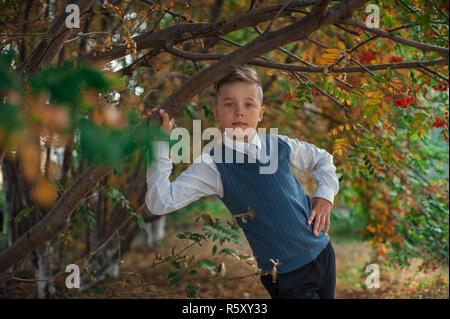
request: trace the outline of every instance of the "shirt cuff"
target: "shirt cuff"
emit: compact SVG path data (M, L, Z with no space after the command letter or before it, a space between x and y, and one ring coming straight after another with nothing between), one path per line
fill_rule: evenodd
M327 200L333 205L334 203L334 197L335 195L333 190L326 186L322 185L318 187L316 191L312 196L312 198L317 197L323 198Z
M167 141L153 141L152 143L154 158L155 160L164 159L170 159L169 148L169 142Z

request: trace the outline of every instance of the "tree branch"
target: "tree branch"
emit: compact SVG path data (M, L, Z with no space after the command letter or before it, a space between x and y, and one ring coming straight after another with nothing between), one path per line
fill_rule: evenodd
M0 254L0 273L4 272L10 267L24 258L32 251L38 247L42 243L53 238L62 230L66 227L70 219L71 214L78 204L81 199L87 194L90 189L98 183L101 179L113 170L109 168L93 167L91 166L78 178L45 216L45 217L13 243L9 248Z
M393 34L393 33L379 29L375 28L370 28L366 26L366 24L359 21L353 18L346 20L346 24L355 26L362 29L375 34L381 37L390 39L393 41L417 48L423 51L433 51L443 53L449 55L449 48L440 47L429 44L419 42L407 39Z
M441 59L426 61L416 61L410 62L392 63L373 65L369 65L358 67L345 67L336 69L332 69L334 73L341 73L364 72L368 70L384 70L389 68L394 69L406 69L430 66L448 63L448 58L443 58ZM254 60L247 63L253 65L267 68L301 72L317 73L321 73L329 67L308 65L304 66L287 64L283 63L258 60ZM181 50L174 47L164 49L175 56L193 61L219 60L227 56L226 54L216 53L218 54L210 54L192 53Z
M80 10L80 18L93 4L95 0L71 0L67 4L55 20L45 36L24 63L18 67L18 71L26 73L32 73L41 66L52 62L52 61L59 53L69 36L78 29L69 29L66 25L66 19L69 13L65 11L66 6L70 4L77 4Z

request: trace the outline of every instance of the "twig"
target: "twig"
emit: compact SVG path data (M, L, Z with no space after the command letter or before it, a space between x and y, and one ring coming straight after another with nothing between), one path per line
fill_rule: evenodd
M419 69L424 69L422 70L428 71L428 72L433 74L445 81L448 82L448 77L445 77L438 73L424 66L419 66Z
M97 34L111 36L109 37L114 38L114 36L108 32L98 31L100 32L98 32L78 33L76 37L68 40L63 43L66 44L74 41L80 38L81 37L93 35L95 35Z
M404 44L408 46L414 47L424 51L433 51L443 53L449 55L449 50L448 48L436 46L407 39L393 34L387 31L376 28L370 28L366 26L366 24L359 21L353 18L350 19L346 20L347 24L355 26L365 31L379 35L381 37L390 39L393 41Z
M273 23L279 16L284 10L293 0L288 0L278 11L265 30L261 35L263 35L270 30L271 27Z

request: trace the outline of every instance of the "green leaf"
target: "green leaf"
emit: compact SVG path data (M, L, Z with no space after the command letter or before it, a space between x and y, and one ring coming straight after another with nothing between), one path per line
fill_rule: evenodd
M94 288L89 291L96 294L103 294L104 292L104 290L100 288Z
M378 82L384 83L388 83L388 82L383 76L379 75L375 75L374 77L373 75L374 80Z
M199 287L195 285L187 285L185 289L187 297L191 298L195 298L199 297Z
M179 283L183 276L175 276L171 281L170 279L169 286L177 285L175 284Z
M179 276L179 274L182 272L178 271L175 271L168 274L168 276L169 279L172 278Z
M227 248L223 248L219 253L221 255L231 255L236 256L238 255L238 251L234 249Z
M200 268L206 269L210 271L212 273L210 274L215 274L216 265L211 261L207 259L203 259L203 260L197 262L197 266Z
M16 72L12 71L11 64L15 57L15 55L12 51L8 51L8 52L0 54L0 91L4 91L15 90L23 93L23 89L19 79Z
M386 70L386 75L387 81L390 81L392 79L393 73L391 68L389 66Z
M175 261L172 262L172 266L173 266L178 269L181 269L181 264L179 262Z

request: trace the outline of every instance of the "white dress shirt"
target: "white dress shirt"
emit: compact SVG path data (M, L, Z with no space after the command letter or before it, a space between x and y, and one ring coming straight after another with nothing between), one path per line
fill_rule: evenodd
M153 142L154 152L154 160L147 170L147 183L146 204L151 213L155 215L164 215L182 208L204 196L217 195L221 198L223 197L223 187L221 177L214 162L208 152L204 152L185 170L179 176L175 181L170 182L169 177L172 171L172 161L170 157L168 140ZM335 172L336 168L333 163L333 156L324 149L320 149L314 145L297 139L292 139L284 135L277 135L290 146L291 150L290 164L299 169L311 172L316 182L316 192L311 196L324 198L332 204L339 189L338 177ZM246 153L258 158L261 147L260 137L256 133L250 143L234 141L224 133L223 140L226 146L233 148L237 151Z

